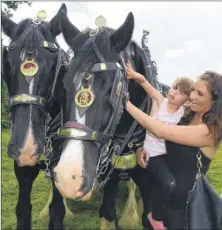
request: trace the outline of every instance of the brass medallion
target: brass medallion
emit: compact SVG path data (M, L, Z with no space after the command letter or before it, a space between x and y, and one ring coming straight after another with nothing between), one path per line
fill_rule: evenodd
M32 59L26 59L21 65L20 69L23 75L27 77L31 77L35 75L38 71L39 68L37 63Z
M47 15L45 10L42 10L37 13L37 18L42 21L45 19L46 19Z
M104 27L105 27L106 23L106 19L101 15L99 16L95 19L95 23L99 28Z
M78 107L83 108L87 108L91 106L94 101L95 97L90 87L86 88L82 87L80 89L75 96L75 102Z

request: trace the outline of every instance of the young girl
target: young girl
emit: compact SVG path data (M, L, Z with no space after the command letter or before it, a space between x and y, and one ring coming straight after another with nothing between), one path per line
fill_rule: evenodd
M194 83L191 79L186 77L180 78L174 81L171 88L168 93L166 98L157 90L151 86L144 76L134 71L129 61L126 65L126 69L128 77L128 79L133 79L137 81L144 89L148 95L152 98L152 105L150 115L154 119L161 121L166 124L173 125L177 125L181 118L184 114L184 105L189 101L189 97ZM175 180L172 174L168 168L163 157L162 157L166 152L165 141L156 137L147 131L146 136L143 147L147 154L147 164L149 158L149 164L147 170L161 183L164 199L168 199L169 195L173 190L175 188L176 184ZM162 222L153 220L151 214L149 217L150 222L154 229L164 229ZM160 219L153 212L153 214L155 219Z

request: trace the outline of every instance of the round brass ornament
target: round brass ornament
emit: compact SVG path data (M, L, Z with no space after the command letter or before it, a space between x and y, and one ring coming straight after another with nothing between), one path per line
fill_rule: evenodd
M37 63L32 59L26 59L21 65L20 69L23 75L27 77L31 77L35 75L38 72L39 68Z
M43 20L46 19L47 15L46 11L44 10L42 10L37 13L37 17L39 20Z
M84 88L85 87L81 87L79 91L76 93L75 98L75 102L78 107L83 108L87 108L91 106L94 101L95 97L93 92L92 91L90 87Z
M106 23L106 19L101 15L99 16L95 19L95 24L100 28L101 27L105 27Z

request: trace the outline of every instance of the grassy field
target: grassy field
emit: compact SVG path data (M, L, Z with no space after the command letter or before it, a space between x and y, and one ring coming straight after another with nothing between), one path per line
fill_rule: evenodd
M8 131L3 131L1 144L2 148L2 191L2 229L15 229L16 225L15 208L17 202L18 188L17 180L16 180L13 169L13 163L12 159L8 158L7 153L7 145L9 140ZM99 221L98 210L102 197L102 193L97 193L90 202L82 203L84 202L76 202L72 209L74 216L71 220L69 217L65 218L65 225L66 229L99 229ZM40 218L39 215L41 211L44 207L48 199L49 192L50 188L50 181L46 179L43 173L41 172L35 182L33 188L31 198L33 208L32 217L32 225L33 229L47 229L48 220ZM207 176L216 192L219 194L222 183L222 146L218 151L216 160L213 161ZM125 183L121 183L121 188L117 196L117 212L119 215L123 208L124 202L128 194L127 188Z

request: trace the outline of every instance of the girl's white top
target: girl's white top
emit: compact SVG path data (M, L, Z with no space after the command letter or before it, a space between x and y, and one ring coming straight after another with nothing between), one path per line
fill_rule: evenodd
M144 143L144 147L143 145L144 150L148 153L148 157L154 157L160 155L166 154L165 140L157 138L147 131L146 132L146 137ZM168 103L168 99L166 98L165 97L162 105L160 109L157 113L153 118L157 120L161 121L166 124L171 125L177 125L184 113L184 107L182 106L174 113L172 114L168 113L167 108Z

